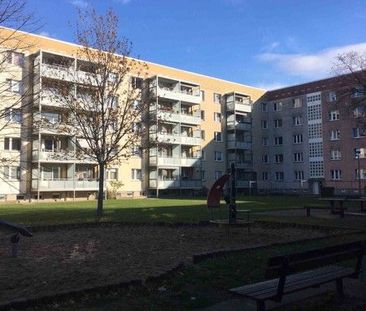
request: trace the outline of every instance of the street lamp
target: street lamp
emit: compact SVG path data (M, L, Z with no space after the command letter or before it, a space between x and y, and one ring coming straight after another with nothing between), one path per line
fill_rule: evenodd
M357 161L358 167L358 190L360 197L361 195L361 179L360 162L360 153L361 153L359 148L357 148L355 153L356 157L358 162Z

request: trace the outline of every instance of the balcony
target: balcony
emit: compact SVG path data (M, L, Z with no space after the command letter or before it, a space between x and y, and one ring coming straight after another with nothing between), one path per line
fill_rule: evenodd
M55 152L56 151L43 151L33 150L32 154L32 158L33 162L38 162L38 161L42 162L59 163L87 163L96 164L96 161L90 157L86 155L80 154L78 154L74 151L67 151L67 150Z
M198 137L182 136L181 139L181 144L184 145L201 145L202 139Z
M227 128L228 130L232 130L236 129L237 130L241 130L248 131L252 129L252 127L250 123L242 123L235 121L237 122L228 122L227 124Z
M180 114L172 112L163 111L159 111L158 114L158 119L163 121L181 123L192 124L196 125L201 123L201 121L200 112L191 115L187 114Z
M165 98L178 101L183 101L189 103L199 104L201 102L201 98L199 90L194 91L190 92L181 91L178 87L173 89L167 87L159 86L152 92L157 96L161 98Z
M150 157L150 165L156 165L164 167L177 166L187 167L191 167L197 165L199 162L199 158L189 158L169 157L159 157L154 156Z
M32 180L32 190L35 191L39 190L40 191L72 191L76 190L83 191L98 191L99 182L96 180L81 180L65 179L59 178L61 179L45 180Z
M150 188L159 189L175 189L179 188L192 189L198 189L202 187L202 181L200 180L192 180L187 179L183 180L150 180L149 182L149 186Z
M69 101L68 101L61 97L63 96L57 94L57 93L47 89L48 88L45 88L41 91L40 96L40 101L41 105L56 107L67 107Z
M248 103L244 103L239 101L234 101L236 102L231 102L227 103L227 110L230 111L248 112L250 112L252 111L252 107L249 103L249 100Z
M252 143L248 142L231 141L229 141L227 147L229 149L244 149L246 150L251 149Z
M253 165L252 162L248 161L236 161L229 158L229 160L228 158L229 164L234 163L236 168L241 169L252 169Z
M180 139L181 137L177 135L169 134L162 134L158 133L160 134L151 134L150 137L151 141L154 141L159 143L174 144L180 144L181 140Z
M43 78L44 77L66 81L73 82L75 77L74 68L60 65L42 63L40 67L40 74Z

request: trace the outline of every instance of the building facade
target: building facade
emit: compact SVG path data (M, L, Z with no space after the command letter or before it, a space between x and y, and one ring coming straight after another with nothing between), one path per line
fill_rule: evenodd
M364 130L365 125L362 119L365 115L362 107L357 106L357 100L365 96L365 92L358 87L351 79L342 77L335 77L294 86L268 92L259 100L255 104L253 110L253 141L254 169L257 173L257 186L259 192L300 193L320 194L321 190L327 187L333 188L336 194L365 194L365 152L366 134Z
M106 171L107 188L118 197L149 195L153 196L201 193L210 187L216 179L226 172L231 162L237 163L238 171L237 176L239 189L247 191L255 181L252 159L251 107L254 102L263 95L264 90L152 63L140 61L142 67L147 65L147 72L142 76L132 73L129 82L134 87L147 86L148 93L141 100L149 100L149 108L141 119L149 130L142 139L149 142L149 148L143 151L137 146L133 156L119 165L108 167ZM1 163L0 200L31 199L74 199L95 197L98 186L98 172L97 163L87 156L81 157L77 146L88 148L76 127L66 122L68 115L61 101L55 101L53 95L59 83L72 84L77 95L85 91L68 74L71 70L81 76L91 73L94 66L76 57L77 45L36 35L24 33L23 37L29 47L24 50L13 50L3 53L7 57L1 79L5 88L1 107L5 112L0 132L0 151L3 159Z

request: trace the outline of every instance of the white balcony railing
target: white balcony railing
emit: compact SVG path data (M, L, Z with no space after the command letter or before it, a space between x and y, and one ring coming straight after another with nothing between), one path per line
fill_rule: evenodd
M230 111L236 111L247 112L251 112L252 110L252 106L249 104L244 104L241 102L235 101L237 102L233 102L227 103L227 110Z
M79 162L86 163L96 163L96 161L90 157L84 154L78 154L74 151L66 151L68 150L60 151L43 151L33 150L32 155L33 162L34 161L38 161L56 163L75 163Z
M251 145L253 145L249 142L245 142L233 141L229 141L228 144L228 149L251 149Z
M155 188L161 189L182 188L190 189L195 188L201 188L202 186L202 181L200 180L190 180L186 179L184 180L149 180L149 187L152 188L157 189Z
M244 130L248 131L252 129L252 127L250 123L241 123L236 121L234 122L228 122L227 124L227 128L230 130L235 129L240 130Z
M50 78L55 79L72 82L74 80L75 72L74 74L74 69L71 67L64 66L60 65L54 65L50 64L42 63L40 71L41 76Z
M190 167L194 166L199 163L199 158L189 158L169 157L163 157L159 156L158 158L155 156L151 156L150 159L150 165L169 166L175 166Z
M199 92L194 92L191 94L179 91L178 89L172 89L160 87L158 85L157 90L157 96L162 98L166 98L174 100L181 101L198 104L201 102L201 97Z
M181 144L188 145L201 145L202 139L197 137L182 136L181 139Z
M83 180L63 179L55 179L51 180L32 180L32 190L49 191L64 191L68 190L71 191L75 190L96 191L98 190L99 182L96 180Z

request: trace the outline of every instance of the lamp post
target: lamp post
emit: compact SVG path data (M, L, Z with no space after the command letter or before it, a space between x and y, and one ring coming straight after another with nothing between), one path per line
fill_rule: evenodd
M357 149L355 153L357 159L358 171L357 169L358 175L357 173L358 181L358 188L359 196L361 196L361 179L360 162L360 149Z

